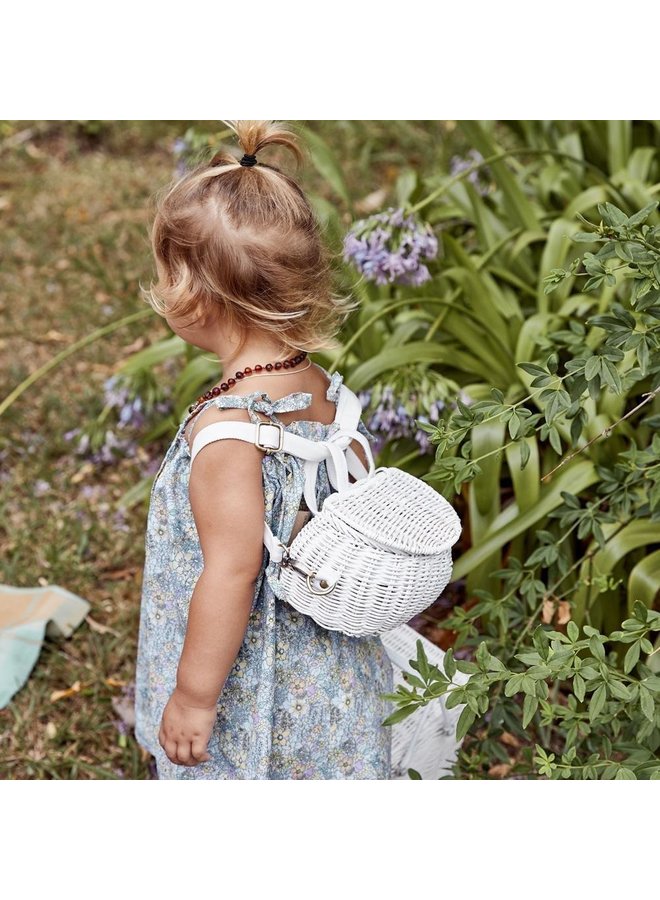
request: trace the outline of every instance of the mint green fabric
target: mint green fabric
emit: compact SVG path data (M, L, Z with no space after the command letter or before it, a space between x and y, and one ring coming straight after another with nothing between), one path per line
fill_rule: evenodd
M90 603L58 585L29 588L0 584L0 709L5 708L12 698L25 684L38 659L45 638L68 638L84 619L90 608Z
M23 623L0 631L0 709L5 707L14 695L26 682L39 656L46 629L46 620Z

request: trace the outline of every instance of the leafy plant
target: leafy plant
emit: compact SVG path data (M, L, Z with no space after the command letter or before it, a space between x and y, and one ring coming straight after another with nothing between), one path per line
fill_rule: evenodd
M496 184L486 200L458 177L446 179L412 210L428 206L428 218L444 225L444 263L435 276L448 303L417 345L413 339L399 350L417 353L434 337L436 354L424 358L458 380L476 402L456 401L456 409L436 423L419 423L437 448L435 462L424 477L448 494L460 492L466 514L469 546L454 563L454 580L464 579L469 600L436 624L455 636L454 648L479 646L513 692L507 706L478 680L450 695L452 703L466 702L458 732L469 737L455 767L455 774L482 777L494 762L511 762L501 739L514 734L522 747L516 772L564 777L658 777L657 652L650 639L657 628L655 605L660 586L660 532L658 508L658 345L659 291L657 203L650 194L658 171L656 148L634 146L613 131L617 146L607 157L619 167L609 176L585 159L575 133L570 148L578 164L557 171L558 159L520 168L515 179L504 162L507 152L499 149L480 125L466 125ZM587 635L602 682L572 677L578 665L545 673L537 685L519 664L541 653L536 644L567 639L552 623ZM587 705L588 730L578 748L565 709L574 709L572 725L579 720L585 692L593 694ZM646 656L637 688L626 680L642 653ZM399 715L412 712L422 701L400 696ZM572 240L587 250L567 265ZM628 647L630 628L639 629L648 626ZM575 235L569 215L587 227ZM423 291L414 298L423 304L436 302ZM607 670L595 644L607 649ZM592 208L600 214L600 223L585 216ZM620 705L598 708L609 696ZM547 704L547 681L551 682L553 703ZM433 206L444 193L444 209ZM557 211L557 198L568 204Z
M474 662L458 663L461 671L479 674L470 687L455 688L446 705L467 702L457 726L460 738L492 704L487 735L477 742L477 758L492 749L490 730L505 723L523 738L533 719L543 742L564 741L562 759L537 742L534 760L540 773L551 777L660 778L656 753L660 738L656 698L658 661L649 634L660 629L660 615L651 609L660 588L660 550L628 564L626 593L619 591L630 555L660 541L660 435L652 431L658 424L657 416L647 416L635 430L629 424L660 393L658 348L660 228L645 223L658 207L655 201L629 217L612 203L598 204L601 221L597 226L580 217L595 230L574 235L575 242L601 241L599 256L587 252L567 269L552 271L545 280L547 294L584 267L588 279L585 292L617 284L616 271L623 275L621 302L613 301L609 313L586 321L603 332L590 344L584 324L571 320L570 330L546 335L554 351L543 364L528 362L517 365L533 378L529 386L539 391L511 404L496 387L489 400L460 406L445 422L423 426L439 449L429 479L452 483L455 490L476 479L487 459L500 452L499 446L476 456L471 438L481 425L504 423L508 437L503 447L524 471L532 456L528 442L540 446L546 440L559 457L565 450L561 439L568 433L570 450L544 477L568 466L522 515L512 517L460 557L453 571L457 578L546 518L555 518L563 532L538 529L534 547L523 562L510 554L507 567L490 573L507 584L506 594L475 587L478 601L467 611L458 607L443 624L458 631L457 647L463 639L477 639L477 621L492 638L493 656L482 640ZM596 435L589 434L588 404L602 399L604 392L631 396L639 383L650 388L614 421L609 420ZM630 447L608 456L601 452L591 464L570 461L589 450L600 437L607 439L621 425ZM506 677L506 697L523 691L521 729L512 710L502 710L490 695L489 685ZM539 615L548 624L562 604L569 615L567 635L538 625L533 633L534 650L525 651L523 642ZM627 609L633 617L605 636L594 625L611 627ZM554 680L554 698L562 687L562 704L548 703L547 679ZM648 656L638 680L628 676L643 652ZM415 708L410 698L399 697L399 715ZM512 658L530 666L526 673L510 669ZM577 493L595 485L584 506ZM542 411L534 414L523 404L536 400ZM650 444L640 448L635 440L650 434ZM425 702L438 695L437 684L425 695ZM507 635L521 628L512 648ZM578 624L583 622L585 638L580 644ZM559 358L563 355L565 374L559 375ZM575 654L588 649L592 655L584 658ZM614 645L606 658L604 646ZM572 491L565 488L568 472Z
M455 660L451 647L444 655L444 672L427 660L421 640L417 642L417 657L409 662L418 675L408 674L408 687L398 684L396 692L382 695L395 703L395 710L382 724L391 726L426 704L444 696L447 709L463 704L457 725L457 739L461 741L475 721L489 710L489 723L481 746L488 749L490 731L504 725L527 741L527 731L538 718L537 731L546 746L551 726L561 727L563 741L561 751L551 752L537 741L533 760L537 773L552 778L618 779L660 779L660 760L655 754L658 744L660 677L639 661L641 651L652 653L650 634L660 631L660 614L637 602L632 617L622 622L622 630L606 636L587 624L581 629L571 620L566 633L537 626L532 635L532 647L515 654L519 641L514 642L506 663L489 651L487 641L480 641L474 661ZM620 641L629 645L621 671L615 654L606 652L606 643ZM465 684L453 682L457 670L470 676ZM480 758L472 763L474 772L478 772ZM522 710L516 698L522 696ZM519 771L528 774L522 764Z

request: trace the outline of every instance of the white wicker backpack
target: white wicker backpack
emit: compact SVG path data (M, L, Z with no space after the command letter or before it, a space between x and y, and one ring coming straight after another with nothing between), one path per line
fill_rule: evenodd
M450 579L452 568L451 548L461 534L461 523L451 504L428 484L396 467L375 467L369 441L356 429L363 410L358 397L342 382L333 424L339 425L326 441L311 440L285 430L281 423L269 422L252 423L236 422L212 423L200 429L193 441L190 463L205 444L224 438L237 438L253 443L267 453L288 453L304 460L304 497L312 516L288 546L279 541L265 521L264 543L271 557L265 574L275 594L325 628L354 636L381 634L405 623L436 600ZM330 483L335 490L324 499L319 512L316 499L317 468L325 459ZM364 448L369 464L368 472L349 445L355 438ZM349 473L357 480L350 484Z
M447 709L446 701L451 692L452 687L449 692L433 699L402 720L392 724L391 765L391 779L408 779L408 768L416 770L424 780L435 780L449 775L461 744L456 737L457 722L466 704L462 703ZM408 625L404 624L384 634L381 638L393 666L393 688L400 686L411 688L403 673L418 675L410 665L410 661L417 658L416 642L421 641L429 663L436 666L445 674L444 651ZM470 676L457 670L452 679L454 683L465 684Z

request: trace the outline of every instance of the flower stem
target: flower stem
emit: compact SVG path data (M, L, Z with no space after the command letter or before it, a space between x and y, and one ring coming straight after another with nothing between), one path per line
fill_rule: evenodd
M127 325L153 314L153 309L145 309L118 320L95 331L61 351L46 363L37 369L9 393L0 403L0 416L7 411L16 400L30 387L37 381L54 369L62 362L78 350L111 333Z

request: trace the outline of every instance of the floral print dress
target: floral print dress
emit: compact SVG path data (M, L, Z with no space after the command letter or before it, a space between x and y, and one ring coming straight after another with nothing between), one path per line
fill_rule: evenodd
M380 636L356 637L325 629L278 597L277 566L271 562L266 547L244 640L217 702L217 718L208 746L210 759L191 767L171 763L157 740L163 710L176 685L176 672L185 637L188 609L194 587L203 569L203 557L188 497L190 451L183 431L190 417L183 420L153 482L148 515L136 669L136 739L154 757L160 779L389 779L391 775L391 727L380 724L392 712L393 704L378 695L393 691L393 668ZM285 543L289 543L303 495L304 480L303 461L283 451L264 455L262 466L266 518L274 534ZM220 408L246 407L253 422L266 421L255 414L259 411L278 423L277 413L309 407L313 395L299 391L273 401L260 390L242 396L223 394L206 401ZM286 430L314 440L324 440L340 426L299 419L284 426ZM317 478L317 506L333 491L324 461L319 463ZM330 380L325 397L337 404L342 375L322 368ZM357 429L370 440L374 438L360 419Z

